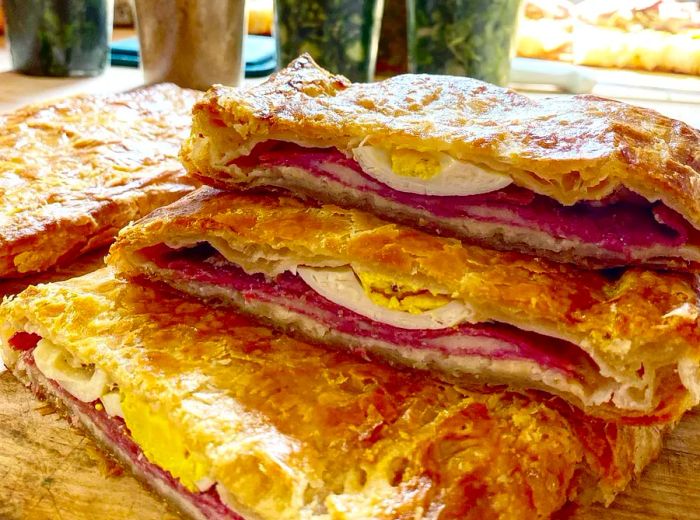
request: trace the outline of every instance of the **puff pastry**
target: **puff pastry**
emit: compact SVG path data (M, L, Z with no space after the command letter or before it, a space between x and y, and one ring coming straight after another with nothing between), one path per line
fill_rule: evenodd
M198 94L172 85L158 85L115 95L74 97L55 102L29 106L0 117L0 277L12 277L45 270L58 263L64 263L84 252L109 243L121 227L157 207L169 203L193 189L194 182L186 176L177 159L178 148L189 130L191 108Z
M560 60L564 61L571 56L573 41L572 33L575 19L573 15L574 5L570 0L525 0L524 14L519 21L517 36L517 55L525 57Z
M153 285L121 282L106 269L76 279L31 288L3 304L0 335L3 357L14 374L37 392L61 404L74 421L82 425L149 485L193 518L306 519L475 518L547 518L568 501L610 500L658 453L663 427L627 426L587 417L557 399L498 392L474 391L440 383L420 372L404 371L291 339L259 326L230 311L213 309ZM124 420L119 419L116 407L82 401L43 371L47 346L59 350L72 369L104 374L111 394L119 394ZM195 490L149 457L163 447L165 467L174 466L177 454L187 453L186 461L196 461L200 479ZM150 412L131 425L128 410L137 405ZM161 436L143 436L150 426Z
M386 218L501 249L514 249L594 267L645 264L679 268L697 268L700 250L700 131L650 110L591 96L561 97L537 100L468 78L418 75L398 76L379 83L353 84L318 67L306 54L262 84L244 91L215 85L195 107L192 132L180 155L189 171L217 188L278 187L325 202L368 210Z
M699 338L697 292L692 276L682 273L660 273L635 269L615 274L581 270L520 254L492 251L384 221L366 213L327 205L305 205L294 198L219 191L207 186L122 230L106 261L126 276L161 280L184 292L238 308L312 340L373 353L411 367L435 369L450 380L471 381L476 380L522 388L541 388L562 396L594 413L640 422L664 422L674 420L700 399Z
M573 59L575 63L587 65L675 72L695 75L700 74L700 9L696 3L673 0L613 1L587 0L577 5L578 20L574 27Z

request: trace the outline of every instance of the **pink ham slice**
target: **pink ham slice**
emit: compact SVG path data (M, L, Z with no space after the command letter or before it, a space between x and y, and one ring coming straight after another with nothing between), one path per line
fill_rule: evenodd
M335 149L305 148L291 143L268 141L256 146L248 156L238 158L232 162L242 168L283 166L298 167L315 176L330 179L348 188L374 194L402 205L426 211L440 218L461 218L542 231L559 239L566 239L591 244L629 259L634 249L658 246L673 248L687 244L694 230L683 217L660 202L652 203L628 190L622 190L601 201L581 202L571 206L563 206L553 199L513 185L498 191L474 196L431 196L406 193L395 190L377 181L365 173L357 162Z
M437 330L408 330L374 321L328 300L309 287L299 276L286 272L271 281L261 274L251 275L227 261L209 245L203 244L195 248L175 250L163 245L147 248L139 252L160 268L170 270L183 280L199 282L232 289L242 294L246 301L261 301L283 306L288 310L313 320L333 330L359 338L376 339L398 348L405 347L433 350L456 356L475 356L495 360L516 360L533 361L545 369L557 371L570 378L585 382L586 378L598 372L597 366L586 353L571 343L502 324L462 324L453 328Z
M203 518L214 520L244 520L221 501L214 487L204 492L192 492L187 489L167 471L148 461L140 447L134 442L124 421L117 417L110 417L103 409L99 410L94 406L98 403L86 403L77 399L63 389L58 383L43 376L35 366L32 352L41 337L35 334L23 332L16 332L9 341L10 345L17 350L22 351L22 360L33 384L33 390L40 395L47 391L51 393L70 410L76 410L94 426L103 433L108 442L108 448L121 456L128 458L136 472L144 475L151 485L158 481L173 489L181 498L199 510Z

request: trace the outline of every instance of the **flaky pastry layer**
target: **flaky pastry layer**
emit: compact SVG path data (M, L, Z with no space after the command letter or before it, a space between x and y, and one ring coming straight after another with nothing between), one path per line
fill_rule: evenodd
M194 182L187 177L177 158L178 150L190 127L190 110L199 94L173 85L163 84L114 95L70 97L60 101L28 106L0 118L0 277L12 277L31 272L43 271L58 263L63 263L84 252L109 243L120 228L156 208L177 199L193 189Z
M690 406L700 398L700 334L695 281L690 275L631 269L612 277L605 273L585 271L520 254L500 252L463 244L456 240L429 235L402 225L388 223L366 213L325 205L305 205L296 199L271 195L249 195L204 188L154 213L122 231L110 254L109 262L128 277L148 273L147 262L138 252L145 247L161 244L181 248L207 241L227 259L250 273L261 272L269 276L304 265L319 267L349 265L363 272L375 272L404 285L424 287L434 294L448 294L474 308L474 322L496 321L570 341L586 351L598 365L601 374L622 383L620 391L613 399L618 407L653 410L657 372L665 369L678 370L679 377L692 396Z
M31 331L66 349L74 356L106 371L122 392L154 406L186 438L190 452L204 455L212 464L213 476L251 518L398 518L511 518L518 515L545 519L569 501L609 500L658 452L662 428L621 426L585 416L557 399L530 399L506 393L470 391L438 382L419 372L403 371L297 341L275 333L233 313L212 308L155 287L120 281L107 269L68 281L32 287L2 305L0 332L4 360L12 369L20 356L7 343L17 331Z
M439 152L510 175L516 184L569 205L581 200L600 199L624 186L654 202L660 199L700 229L700 132L684 123L663 116L651 110L592 96L555 97L538 100L469 78L421 75L404 75L369 84L354 84L319 67L305 54L265 82L247 90L215 86L195 105L192 132L180 154L187 169L204 180L248 182L242 170L231 163L237 157L248 154L257 142L272 139L348 150L361 144Z

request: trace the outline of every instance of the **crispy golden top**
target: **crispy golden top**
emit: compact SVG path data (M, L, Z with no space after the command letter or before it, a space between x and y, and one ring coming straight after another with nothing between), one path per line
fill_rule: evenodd
M653 428L625 427L587 418L555 399L546 404L505 393L479 393L441 384L420 373L404 371L293 340L265 329L234 313L211 308L160 289L116 280L107 269L67 281L30 288L2 306L2 338L5 342L15 331L27 328L107 371L122 391L156 406L185 436L191 449L211 459L215 478L223 484L242 508L264 519L313 518L332 512L335 518L482 518L547 517L585 487L587 492L607 495L624 485L659 448L659 431Z
M352 84L342 76L334 76L316 65L308 55L303 55L263 84L244 90L215 86L195 106L192 133L182 150L183 161L190 171L214 178L234 156L247 154L252 142L269 139L300 141L317 146L333 146L345 150L362 143L445 152L456 158L487 166L512 176L515 183L568 204L584 199L599 199L623 185L653 201L660 198L700 229L700 132L685 124L663 116L651 110L592 96L554 97L537 101L509 90L468 78L408 74L369 84Z
M187 178L177 159L178 150L190 127L190 110L198 94L172 85L158 85L115 95L74 97L51 103L30 106L0 117L0 278L29 272L45 270L57 262L109 242L122 226L161 205L167 204L191 190L192 181Z
M523 254L493 251L421 232L406 226L388 223L361 211L344 209L332 205L310 206L291 198L271 195L250 195L219 191L209 187L201 189L166 208L162 208L121 232L111 251L110 264L131 275L140 271L137 251L143 247L161 243L181 244L210 241L225 255L249 271L272 273L298 265L337 265L346 263L365 271L375 272L393 278L399 283L420 284L436 294L448 294L465 300L475 309L477 320L494 320L574 341L588 351L600 366L603 373L622 382L653 387L656 368L675 367L679 360L688 359L696 369L700 358L700 334L696 289L691 275L630 269L615 278L604 273L580 270L572 266L552 263ZM699 374L695 373L684 381L697 395Z

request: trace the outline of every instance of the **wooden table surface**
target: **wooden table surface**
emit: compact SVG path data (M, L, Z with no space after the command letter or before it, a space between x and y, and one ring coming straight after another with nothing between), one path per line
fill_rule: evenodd
M48 407L32 398L28 392L0 367L0 520L80 520L84 519L117 520L132 518L143 520L170 519L176 518L161 501L153 497L130 476L115 474L115 468L99 455L93 443L71 427ZM660 459L645 471L643 477L608 508L597 507L577 514L575 518L590 520L700 519L700 413L692 412L668 439ZM114 92L140 86L143 80L140 69L110 67L101 77L84 79L34 78L11 72L8 48L0 36L0 112L8 111L27 103L85 92ZM628 100L652 108L700 127L700 105ZM99 263L99 252L75 267L76 273ZM17 292L25 282L0 284L0 293ZM130 36L133 31L116 31L115 38Z

